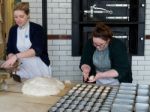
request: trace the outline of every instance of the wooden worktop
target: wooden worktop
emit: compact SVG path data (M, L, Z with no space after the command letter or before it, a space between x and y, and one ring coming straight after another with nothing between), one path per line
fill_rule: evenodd
M21 91L22 83L19 83L15 82L11 79L10 79L7 81L8 85L8 90L4 92L5 91L0 91L0 112L47 112L52 105L53 105L64 95L72 88L74 84L69 84L65 85L65 89L61 91L58 95L42 97L28 96L21 93Z

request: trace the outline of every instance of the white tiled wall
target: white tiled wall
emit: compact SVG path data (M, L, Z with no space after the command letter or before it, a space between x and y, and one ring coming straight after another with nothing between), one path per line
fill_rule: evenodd
M133 78L135 83L148 84L150 84L150 40L145 40L145 56L133 56L132 59L132 68ZM149 35L148 32L147 35Z
M81 81L82 79L81 73L78 66L79 64L80 57L72 57L71 54L71 40L48 40L48 51L52 66L53 70L53 76L58 78L62 80L70 80ZM71 0L47 0L48 2L48 34L55 35L71 35ZM133 81L135 83L146 84L150 84L150 40L145 40L145 56L133 56L132 59L132 63ZM37 23L41 24L42 20L41 19L41 11L42 13L41 5L41 1L43 0L21 0L30 2L31 17L31 21L37 22ZM146 23L145 29L145 33L146 35L150 35L150 0L146 0L146 19L145 23Z
M70 35L71 33L71 0L47 0L48 4L47 5L48 9L47 14L48 12L48 34L55 34L53 35L58 34L56 35L61 34Z
M49 56L51 61L53 73L53 76L58 78L62 80L68 80L81 81L82 77L81 78L81 73L79 69L79 63L80 57L72 57L71 54L71 40L49 40L48 42Z
M30 20L34 22L42 25L42 2L41 1L43 0L20 0L23 2L29 2L30 8Z

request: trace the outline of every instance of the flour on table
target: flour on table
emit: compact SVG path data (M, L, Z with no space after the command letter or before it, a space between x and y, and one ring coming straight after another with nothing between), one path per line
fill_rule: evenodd
M37 78L30 79L24 82L24 84L22 88L22 93L27 95L38 96L44 96L55 95L59 93L60 91L60 90L64 89L65 86L64 85L62 82L54 78L39 77L35 77Z

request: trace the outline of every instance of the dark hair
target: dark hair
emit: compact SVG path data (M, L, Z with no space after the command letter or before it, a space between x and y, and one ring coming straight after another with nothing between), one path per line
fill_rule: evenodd
M92 36L93 37L100 38L106 41L109 40L111 40L113 35L111 28L107 26L107 25L102 22L98 22L96 25L96 26L93 31Z
M21 2L17 3L14 9L14 11L19 10L20 10L24 11L26 15L29 15L30 10L29 9L29 2Z

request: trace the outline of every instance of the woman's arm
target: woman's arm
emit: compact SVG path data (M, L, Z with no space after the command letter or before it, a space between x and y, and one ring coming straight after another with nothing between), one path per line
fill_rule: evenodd
M107 78L111 78L118 77L118 75L119 75L117 71L113 69L103 72L97 72L93 80L90 80L90 82L94 82L99 79Z
M29 49L26 51L15 54L17 58L26 58L35 56L35 50L31 48L32 49Z
M82 54L79 67L81 70L82 72L82 67L81 69L82 65L88 65L90 67L90 71L89 75L92 74L94 75L95 73L95 68L93 64L93 59L92 61L93 54L95 50L95 48L92 43L92 39L88 39L90 40L87 40L87 42L82 53Z
M9 55L8 53L8 58L6 62L1 65L2 68L8 68L13 67L14 63L19 59L22 58L26 58L35 56L35 52L34 49L29 49L29 50L15 54L10 53Z
M96 73L96 77L99 79L100 78L113 78L118 76L119 75L117 71L113 69L103 72L100 72Z

